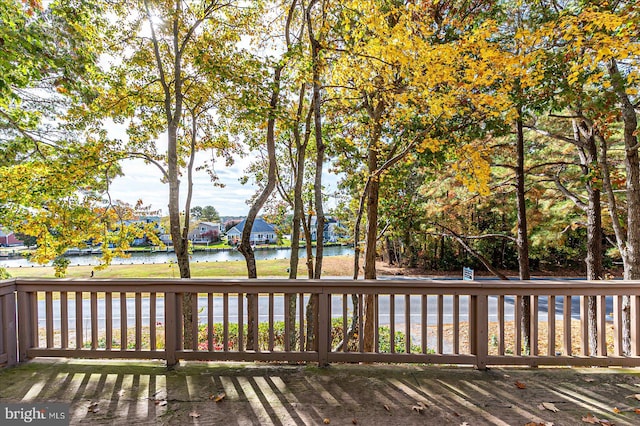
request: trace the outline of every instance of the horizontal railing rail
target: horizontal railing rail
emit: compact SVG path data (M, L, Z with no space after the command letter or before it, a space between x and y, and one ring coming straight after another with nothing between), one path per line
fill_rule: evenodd
M458 364L473 365L483 369L488 365L547 365L640 366L640 282L618 281L472 281L390 280L368 281L330 280L109 279L59 280L17 278L0 282L0 364L10 365L33 357L56 356L97 358L163 359L171 366L179 360L317 362L321 364L336 362L374 362ZM626 351L623 342L623 303L627 300L630 307L629 339ZM191 294L192 326L186 331L184 326L185 294ZM527 333L521 327L525 314L521 308L526 297L531 308ZM590 333L595 334L596 348L589 347ZM589 319L589 302L595 302L595 310ZM193 341L192 347L185 348L184 341Z

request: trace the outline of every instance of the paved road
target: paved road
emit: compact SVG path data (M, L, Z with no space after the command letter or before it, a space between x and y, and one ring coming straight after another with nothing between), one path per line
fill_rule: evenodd
M379 296L379 325L390 325L390 296ZM411 324L420 325L422 321L420 296L410 296L410 313ZM405 324L405 296L395 296L395 324ZM427 311L427 325L435 325L437 320L437 296L428 296ZM453 323L453 296L445 296L443 305L444 323ZM284 297L277 295L274 299L274 321L284 321ZM214 297L213 304L214 322L223 322L223 297ZM260 297L258 311L260 321L268 321L269 304L268 297ZM336 318L343 317L342 296L333 296L332 301L332 316ZM238 297L229 297L229 318L230 322L236 322L238 317ZM505 297L505 319L509 321L514 319L514 297ZM132 297L127 302L127 323L132 327L135 323L135 301ZM119 328L121 319L119 299L113 299L113 328ZM460 321L468 321L468 296L460 296ZM539 321L546 321L548 313L547 297L539 297ZM198 301L199 313L200 322L207 322L207 299L201 296ZM489 297L489 321L497 321L497 297ZM150 320L149 313L150 298L142 298L143 325L149 325ZM90 328L90 300L84 299L83 304L83 319L85 328ZM104 299L98 299L98 318L100 328L105 326L105 304ZM53 308L54 328L60 328L60 307L59 300L53 300ZM164 299L159 297L156 301L157 322L164 322ZM68 308L70 329L75 328L75 300L70 299ZM45 327L45 301L39 301L38 306L39 327ZM579 298L575 295L572 299L572 318L580 319ZM555 308L556 318L562 319L564 298L557 298ZM607 307L607 312L612 312L613 299L609 296L606 301ZM347 297L347 304L348 315L352 312L351 298ZM246 316L246 300L243 311Z

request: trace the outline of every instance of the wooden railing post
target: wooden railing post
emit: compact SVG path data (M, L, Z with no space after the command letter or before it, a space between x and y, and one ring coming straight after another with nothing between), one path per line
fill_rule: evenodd
M176 308L177 302L176 293L168 292L165 295L165 355L168 368L176 365L177 361L176 353L177 341L177 328L181 322L177 320L177 315L178 313Z
M18 338L17 333L16 310L16 299L15 292L11 293L6 295L1 298L3 304L2 309L3 314L2 321L2 326L3 330L2 335L4 340L3 347L7 355L7 366L15 365L17 362L17 346Z
M27 350L34 346L33 337L34 328L33 319L33 315L31 311L32 307L31 299L32 293L17 291L18 305L18 311L17 315L18 321L18 337L19 353L18 358L19 362L23 362L28 359Z
M469 318L472 325L471 346L472 352L476 357L476 368L480 370L486 370L487 366L488 348L488 295L471 295Z
M636 357L640 355L640 296L634 295L630 296L631 302L631 323L630 327L631 341L631 354L629 355Z
M319 299L318 304L317 333L316 338L318 350L318 363L320 367L324 367L329 364L328 357L331 336L330 335L329 328L331 319L331 315L329 311L329 298L331 297L331 293L325 293L324 290L318 294Z

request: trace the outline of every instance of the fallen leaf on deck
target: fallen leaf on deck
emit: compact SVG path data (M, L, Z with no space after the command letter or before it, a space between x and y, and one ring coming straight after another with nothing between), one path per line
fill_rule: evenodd
M526 384L519 381L516 381L514 385L520 389L524 389L526 388Z
M200 416L201 415L197 412L193 411L189 413L189 416L193 418L199 418Z
M633 411L637 414L640 414L640 409L638 408L637 408Z
M98 402L93 402L89 405L88 410L88 412L96 413L100 411L98 407Z
M465 422L464 422L459 425L461 426L469 426L469 423Z
M390 407L389 406L385 404L384 407L386 411L390 411Z
M353 418L355 419L352 419L352 424L357 425L358 423L357 419Z
M417 402L416 405L412 406L412 410L413 410L421 414L423 414L423 413L426 407L427 408L425 404L421 402Z
M640 401L640 394L636 393L637 394L634 394L630 396L626 397L629 398L635 398L635 399Z
M552 403L548 402L544 402L540 405L542 405L544 409L554 412L556 412L561 411Z
M621 412L621 410L616 407L614 407L612 411L617 414Z
M588 423L593 424L597 424L603 426L611 426L615 425L610 421L605 419L600 419L594 416L590 413L588 413L586 417L582 417L582 421Z
M590 412L586 415L588 416L582 417L582 421L588 423L595 424L599 424L600 422L600 421L597 417L593 416Z
M215 402L219 402L223 400L226 396L226 394L225 392L221 392L215 395L211 395L210 398L212 400Z
M330 420L329 418L325 418L323 421L324 424L330 424Z

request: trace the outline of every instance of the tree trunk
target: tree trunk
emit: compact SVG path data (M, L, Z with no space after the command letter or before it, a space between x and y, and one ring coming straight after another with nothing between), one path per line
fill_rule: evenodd
M520 107L518 108L517 131L517 163L516 167L517 219L517 246L518 252L519 274L520 280L530 280L529 251L529 246L527 230L527 219L525 194L524 147L524 138L522 116L522 111ZM522 318L521 327L523 339L523 344L525 353L530 353L530 331L531 325L530 320L531 316L530 307L530 296L523 296L521 305L522 311Z
M592 180L587 178L586 185L588 200L586 208L587 220L587 255L585 260L588 280L602 280L604 273L602 261L603 254L602 241L602 221L601 198L600 189L592 184ZM589 346L591 355L596 356L598 352L597 325L597 300L595 296L590 296L588 299L588 312ZM583 163L583 174L588 175L594 172L593 167L598 161L598 153L595 138L592 133L586 140L586 146L585 155L581 155L581 159Z
M634 106L631 102L625 90L624 79L620 73L616 61L612 59L608 65L608 71L611 78L612 86L620 102L621 114L624 125L625 159L627 207L627 230L625 251L623 255L624 269L624 280L640 280L640 159L638 153L638 139L636 135L638 128L637 118ZM630 298L626 296L623 301L623 348L626 355L631 354L631 337Z
M304 219L302 191L303 187L305 166L306 150L309 138L310 126L310 114L307 114L306 129L304 139L300 136L299 125L301 119L306 89L306 85L303 83L300 90L297 117L293 130L296 147L296 154L294 172L295 181L294 186L292 231L291 242L291 252L289 270L289 279L297 279L297 275L299 262L299 252L302 223ZM291 331L289 338L289 342L291 350L295 350L297 340L294 332L296 323L297 298L295 294L289 294L287 297L287 304L289 311L289 322L288 326Z
M273 90L270 101L270 111L267 126L267 132L266 141L268 157L268 180L260 195L256 198L248 213L242 235L241 242L238 248L245 258L247 269L248 279L257 278L257 270L254 252L250 243L250 235L256 218L260 210L271 194L275 187L277 178L276 171L275 133L276 111L279 101L281 75L284 65L280 64L274 68L273 85ZM248 332L246 350L256 350L258 342L254 342L253 335L253 330L258 327L257 318L257 314L254 310L256 305L255 300L258 295L252 294L247 294L247 324ZM238 330L239 334L244 330Z
M375 266L376 256L377 231L378 211L379 185L379 178L375 176L369 180L368 190L366 196L367 229L365 238L366 244L365 252L364 279L376 280L376 270ZM375 317L377 316L374 295L368 294L365 295L364 310L364 317L363 344L365 352L374 352ZM368 152L368 171L371 176L378 170L378 143L381 133L381 125L375 124L372 139Z
M322 180L325 146L322 137L321 102L320 89L320 65L319 60L320 44L314 35L311 13L317 0L311 0L306 15L309 39L311 47L311 52L313 83L313 99L312 103L314 122L314 132L316 147L316 162L314 188L314 192L316 219L316 249L314 279L320 279L322 274L324 225L325 219L324 215L322 191ZM312 295L309 299L307 307L307 350L317 350L318 314L318 295Z

